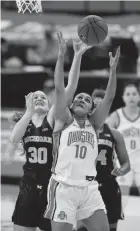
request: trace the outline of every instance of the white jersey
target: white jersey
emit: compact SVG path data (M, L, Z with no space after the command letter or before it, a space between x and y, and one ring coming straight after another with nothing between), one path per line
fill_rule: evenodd
M126 147L130 160L130 161L135 162L140 161L140 112L137 119L133 120L133 121L127 118L124 112L123 108L121 108L116 111L118 115L119 119L119 125L117 129L123 136L125 143Z
M53 177L56 181L64 183L68 185L75 186L80 186L82 187L94 182L94 178L96 175L96 170L95 161L97 157L98 153L97 135L94 129L88 120L86 119L85 128L80 128L75 118L74 121L67 127L63 131L54 133L54 151L53 149L54 156L54 160L52 169Z

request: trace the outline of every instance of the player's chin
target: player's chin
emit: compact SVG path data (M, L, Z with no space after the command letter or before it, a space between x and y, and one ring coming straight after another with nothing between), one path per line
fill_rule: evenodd
M86 115L87 114L84 109L85 108L80 107L76 107L74 111L74 112L76 115L81 117Z
M130 101L129 104L129 106L137 106L137 103L134 101Z
M37 105L35 108L35 112L39 113L42 112L43 113L48 111L49 110L48 107L40 105Z

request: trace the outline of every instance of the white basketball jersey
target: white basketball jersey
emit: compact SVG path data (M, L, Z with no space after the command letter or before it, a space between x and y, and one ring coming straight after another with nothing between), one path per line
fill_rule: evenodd
M97 176L96 175L96 170L95 161L97 157L98 153L97 137L94 129L88 120L87 120L85 124L85 128L80 128L76 120L74 118L74 121L66 128L62 131L57 133L54 133L54 153L54 160L52 170L53 174L53 178L57 181L62 182L68 185L77 186L85 186L92 182L93 183L94 182L93 177Z
M129 155L130 160L138 161L137 160L139 159L140 161L140 113L138 117L133 121L132 121L126 117L126 115L124 113L123 108L121 108L117 110L117 113L119 117L119 125L117 129L123 135L127 151Z

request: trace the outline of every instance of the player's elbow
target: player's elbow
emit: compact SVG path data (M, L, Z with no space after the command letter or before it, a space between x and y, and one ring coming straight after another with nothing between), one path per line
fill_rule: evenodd
M57 82L55 82L55 88L56 96L59 94L61 94L61 92L64 92L64 84Z
M14 144L15 143L19 142L19 136L14 135L16 134L11 134L10 138L10 142Z

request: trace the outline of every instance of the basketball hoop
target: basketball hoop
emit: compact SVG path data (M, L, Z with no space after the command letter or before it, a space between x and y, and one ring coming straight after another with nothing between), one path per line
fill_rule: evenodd
M34 11L37 13L42 12L41 0L27 0L29 1L25 0L16 0L16 2L18 9L18 13L23 13L24 15L25 11L29 11L31 14L33 10Z

